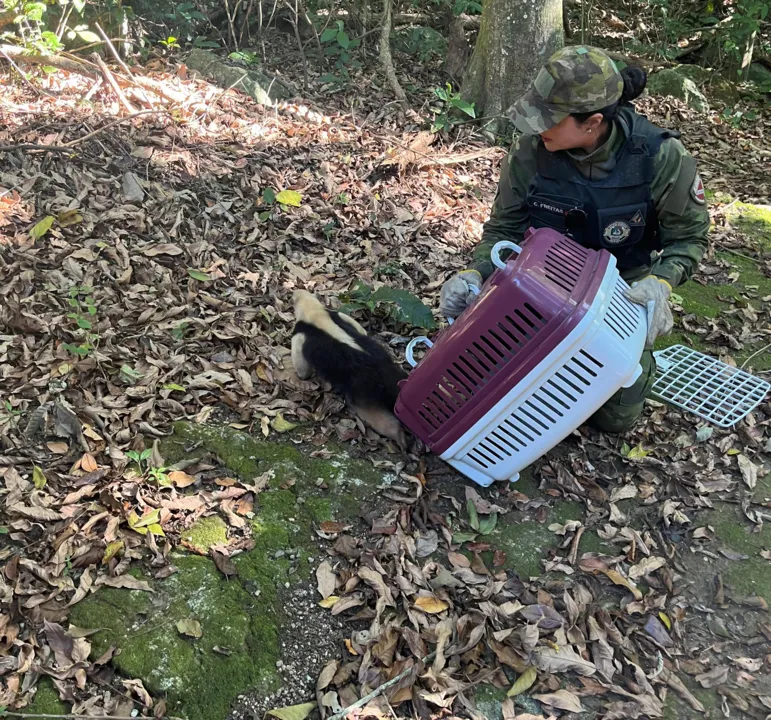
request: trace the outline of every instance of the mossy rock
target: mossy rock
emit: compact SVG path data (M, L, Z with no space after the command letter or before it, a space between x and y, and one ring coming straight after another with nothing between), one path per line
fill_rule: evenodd
M763 92L771 92L771 70L764 66L758 63L752 63L750 66L747 79L751 82L755 83Z
M648 92L653 95L670 96L680 99L692 108L702 111L706 111L710 108L707 99L692 79L686 77L676 70L672 69L665 69L650 75L647 84Z
M690 65L681 65L673 69L678 74L693 81L701 91L707 93L716 99L726 103L734 103L739 100L740 95L735 85L713 70L696 65L688 64Z
M308 581L316 565L310 560L317 552L313 527L326 520L354 521L378 485L390 479L365 462L351 459L342 452L332 459L314 459L288 444L265 442L233 429L178 423L173 435L163 441L160 449L168 465L191 455L216 454L232 474L248 482L268 471L271 486L257 496L251 525L254 548L231 558L239 574L228 580L217 570L211 558L174 551L170 559L178 571L161 582L143 576L138 569L131 571L151 583L153 593L104 587L74 607L69 620L78 627L101 629L91 637L93 658L113 645L121 651L111 661L122 675L141 678L150 692L167 698L170 714L190 720L225 720L234 698L248 689L263 695L276 690L280 681L276 673L282 622L282 597L293 585ZM181 536L203 554L214 544L227 541L227 526L218 515L202 518ZM187 617L199 621L204 635L196 640L179 634L176 624Z
M237 88L253 98L259 103L270 106L277 100L292 97L292 90L285 82L278 78L270 76L257 69L244 70L243 68L229 65L212 52L195 47L186 58L186 64L189 69L199 73L208 80L223 88Z

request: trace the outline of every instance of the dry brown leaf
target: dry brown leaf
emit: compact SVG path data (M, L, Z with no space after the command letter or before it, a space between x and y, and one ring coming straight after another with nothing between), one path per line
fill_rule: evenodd
M449 604L442 600L434 596L424 596L416 599L414 606L426 613L433 614L441 613L449 608Z
M539 670L551 673L560 673L572 671L584 676L594 675L597 670L595 665L582 657L569 645L560 645L557 650L551 647L538 647L533 652L533 662Z
M101 578L97 581L96 585L103 585L114 588L119 588L144 591L150 593L154 592L150 586L146 581L138 579L129 575L120 575L122 576Z
M336 588L337 578L329 562L325 561L319 565L316 571L317 583L317 589L324 600L333 595Z
M568 690L562 689L553 693L543 694L534 694L533 698L549 706L575 713L581 713L585 711L578 696Z
M195 483L195 478L192 476L182 471L176 470L168 472L168 478L175 487L182 488L187 487Z
M666 565L666 559L659 557L646 557L638 563L630 568L628 575L631 580L636 580L644 577Z
M94 472L98 470L98 465L95 459L92 454L88 453L84 453L81 459L80 464L81 469L87 472Z
M319 691L326 689L329 685L337 672L340 663L336 660L328 662L322 670L317 681L316 690Z
M739 454L737 460L741 473L745 483L750 489L754 489L756 487L758 478L758 466L754 463L744 454Z

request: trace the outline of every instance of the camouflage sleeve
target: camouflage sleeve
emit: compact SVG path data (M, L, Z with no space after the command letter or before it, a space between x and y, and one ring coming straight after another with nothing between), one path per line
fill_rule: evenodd
M700 179L697 173L696 162L679 140L669 139L662 144L654 162L654 178L650 188L657 212L663 251L652 273L666 280L674 288L688 280L697 267L706 249L710 220Z
M494 270L490 257L491 248L498 242L504 240L520 243L529 224L529 212L526 201L529 183L536 172L536 158L537 136L522 136L515 139L510 151L502 163L499 184L489 219L484 226L481 241L474 251L471 268L478 270L484 279L488 278Z

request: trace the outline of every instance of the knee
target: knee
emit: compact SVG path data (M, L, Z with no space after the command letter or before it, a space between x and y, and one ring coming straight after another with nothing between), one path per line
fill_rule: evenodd
M603 407L590 418L588 422L589 425L600 431L613 434L621 434L633 428L642 414L644 403L639 403L639 405L629 406Z

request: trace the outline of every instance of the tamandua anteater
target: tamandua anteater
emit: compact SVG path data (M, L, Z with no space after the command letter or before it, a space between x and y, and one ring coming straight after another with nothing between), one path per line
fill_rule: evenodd
M393 411L398 393L398 383L408 376L391 358L386 350L375 340L369 337L359 323L347 315L328 310L308 291L296 290L293 296L296 320L292 339L291 354L295 370L301 379L307 379L315 372L320 378L330 383L334 391L343 396L354 412L368 425L380 434L396 441L403 450L407 450L407 438L404 430Z

